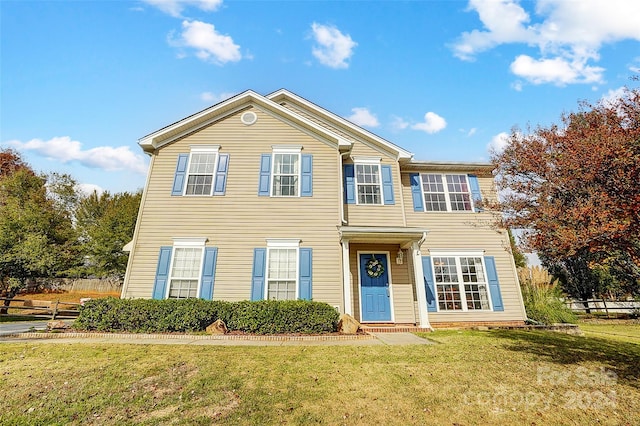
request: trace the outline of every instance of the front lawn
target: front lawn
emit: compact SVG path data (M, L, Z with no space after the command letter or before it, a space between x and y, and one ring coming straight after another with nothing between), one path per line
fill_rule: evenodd
M48 342L0 343L0 387L3 397L0 424L212 424L388 424L458 424L463 425L486 424L637 424L637 414L640 410L640 344L603 335L581 337L548 332L498 331L441 331L426 335L441 344L417 346L293 346L271 347L160 345L58 344ZM637 326L626 326L630 336L637 332Z

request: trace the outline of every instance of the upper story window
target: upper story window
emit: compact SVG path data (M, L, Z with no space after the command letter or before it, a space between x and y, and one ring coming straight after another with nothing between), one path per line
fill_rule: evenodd
M382 203L381 191L380 164L361 164L355 163L355 171L357 194L357 204L374 204L378 205Z
M274 152L273 157L273 175L272 196L298 196L299 192L300 156L300 151L296 153L278 152Z
M346 204L375 205L391 205L395 204L394 188L393 181L393 166L381 164L381 157L358 157L353 157L353 164L343 164L343 171L344 200Z
M187 154L179 154L172 191L172 196L200 196L225 195L229 158L229 154L219 154L219 145L191 146L191 152Z
M313 192L312 188L313 158L312 154L302 154L302 146L296 146L283 145L272 147L272 154L261 154L258 193L259 196L284 197L311 197Z
M422 174L423 189L425 201L425 211L471 211L473 210L469 188L466 175L455 175L449 174L445 175L435 174Z
M424 173L419 175L421 182L421 196L424 201L424 211L474 211L473 198L479 198L479 190L477 190L477 196L472 197L472 190L467 175L461 174L428 174ZM416 200L414 194L414 207L416 207ZM477 179L474 184L477 186Z
M215 165L217 155L217 151L192 151L190 155L187 180L185 195L211 195L213 185Z

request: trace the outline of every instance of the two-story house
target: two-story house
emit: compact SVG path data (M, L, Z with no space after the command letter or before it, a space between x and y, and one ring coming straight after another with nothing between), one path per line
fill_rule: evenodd
M520 324L526 319L507 233L491 227L491 215L480 208L481 197L495 197L490 164L416 161L410 152L284 89L265 96L249 90L143 137L138 143L151 159L122 292L124 298L174 298L197 297L216 300L309 299L325 302L367 324L388 324L432 327L466 324Z

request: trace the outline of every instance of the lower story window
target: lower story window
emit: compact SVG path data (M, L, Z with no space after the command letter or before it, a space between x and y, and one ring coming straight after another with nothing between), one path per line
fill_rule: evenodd
M443 311L456 310L486 310L490 309L486 278L481 257L469 257L458 256L454 257L433 257L436 290L439 310Z
M169 298L195 298L197 295L203 252L203 248L197 247L175 247L173 253L173 258L171 266L169 289Z
M267 292L267 298L271 300L296 300L297 279L298 275L297 267L298 252L297 248L268 248Z

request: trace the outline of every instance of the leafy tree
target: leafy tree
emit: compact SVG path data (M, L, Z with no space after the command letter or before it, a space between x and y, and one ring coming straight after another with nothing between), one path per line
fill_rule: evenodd
M36 175L27 165L23 164L0 178L0 282L7 297L13 297L26 283L28 278L57 276L70 267L77 258L77 248L76 239L68 212L59 208L49 195L46 185L47 177Z
M123 247L132 239L142 194L140 190L134 194L128 192L113 194L105 192L100 195L95 192L79 201L76 214L77 226L87 261L85 270L88 274L103 277L114 277L122 278L125 273L129 254L123 251Z
M16 170L21 169L26 169L34 173L30 168L24 161L18 152L9 148L4 149L0 149L0 178L4 177L15 172Z
M618 100L592 104L581 102L579 112L564 114L561 119L562 124L536 128L525 135L517 129L513 129L505 151L493 154L492 160L496 167L498 188L504 196L500 206L503 226L527 229L525 240L528 248L538 252L545 265L563 269L571 278L593 288L592 281L595 267L612 268L634 288L638 288L640 272L640 190L638 184L640 173L640 90L628 88Z
M516 243L515 238L511 230L512 229L508 229L508 234L510 242L510 249L515 262L515 266L519 268L523 268L527 266L527 261L525 256L520 249Z

